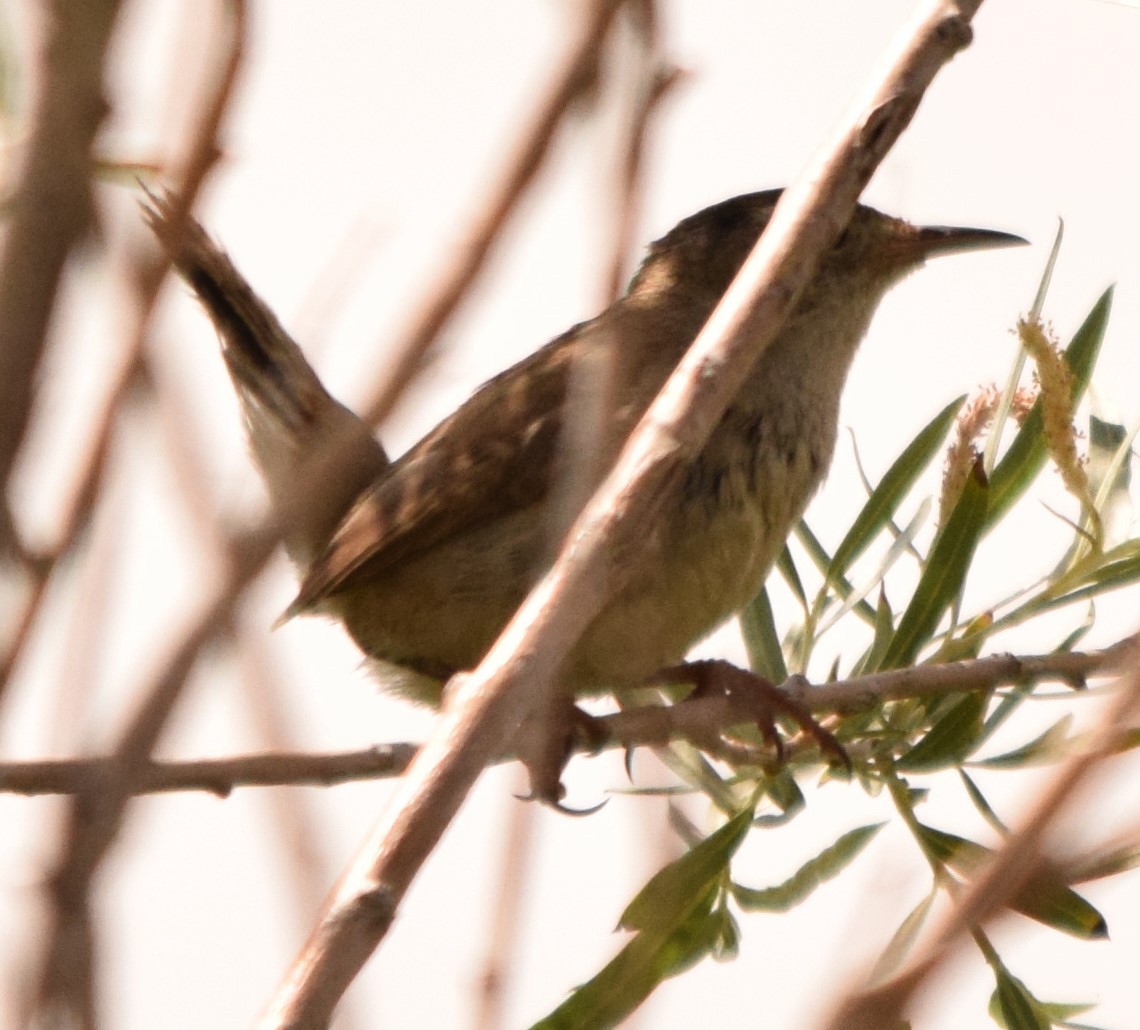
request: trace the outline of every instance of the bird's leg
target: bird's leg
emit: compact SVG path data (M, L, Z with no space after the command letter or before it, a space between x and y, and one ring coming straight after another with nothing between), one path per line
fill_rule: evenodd
M851 769L850 758L838 740L816 720L805 706L765 678L720 658L682 663L663 670L652 679L659 684L693 684L694 688L688 697L675 704L683 706L687 701L716 696L726 699L756 725L765 744L775 752L777 763L782 762L784 753L783 744L776 725L776 716L786 715L813 739L832 765Z
M595 718L576 706L569 696L556 696L549 704L527 717L518 730L513 746L516 756L526 768L530 779L530 794L524 799L541 801L567 814L584 815L597 810L601 805L582 810L568 808L561 803L566 791L561 782L561 774L572 754L579 750L596 751L608 738Z

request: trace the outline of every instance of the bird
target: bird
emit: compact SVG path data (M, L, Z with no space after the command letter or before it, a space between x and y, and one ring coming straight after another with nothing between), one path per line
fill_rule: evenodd
M349 468L318 516L288 530L285 543L301 578L289 615L321 613L337 619L397 693L436 706L450 677L476 666L558 551L556 545L708 318L766 227L782 191L768 190L733 197L698 211L652 243L624 294L597 316L579 323L486 383L403 455L393 461L365 423L327 392L299 348L197 222L171 220L169 206L153 198L147 216L178 270L211 316L240 403L254 454L276 505L300 488L298 474L307 459L334 434L352 441ZM860 204L705 443L661 500L654 523L643 527L637 552L618 556L626 564L619 588L593 618L557 673L559 698L623 694L680 668L692 647L743 608L759 590L791 531L824 479L835 450L840 402L848 370L880 301L892 286L932 256L1026 243L1018 236L996 230L915 225ZM540 773L531 767L533 793L550 801L562 796L557 771ZM583 398L599 412L588 455L576 416ZM580 479L568 503L568 469Z

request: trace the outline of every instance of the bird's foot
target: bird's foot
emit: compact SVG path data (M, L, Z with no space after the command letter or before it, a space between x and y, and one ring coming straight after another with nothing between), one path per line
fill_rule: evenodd
M524 721L514 742L515 753L527 770L530 782L530 793L522 799L540 801L566 814L589 815L601 808L605 801L586 809L575 809L562 804L565 793L561 780L562 773L571 755L578 751L596 751L608 738L597 719L576 706L570 698L558 697L540 711L534 713Z
M688 662L662 670L654 679L657 683L672 684L693 683L694 690L677 706L710 697L723 697L749 721L756 725L764 743L775 756L776 767L783 763L784 745L776 724L776 717L785 715L815 742L832 767L841 767L851 772L850 757L835 736L821 725L803 704L763 677L724 660L713 659Z

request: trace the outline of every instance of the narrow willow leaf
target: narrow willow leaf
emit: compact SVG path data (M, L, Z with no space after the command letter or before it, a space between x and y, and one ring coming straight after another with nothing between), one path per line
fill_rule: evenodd
M699 844L705 836L679 807L671 803L667 806L667 819L669 827L678 835L687 847L691 849Z
M853 606L860 605L860 613L865 606L864 599L872 590L881 585L889 571L901 556L912 549L913 541L928 518L932 505L932 500L928 497L923 499L914 517L896 536L873 572L864 585L845 595L843 604L835 611L819 626L817 632L820 637L839 622ZM878 625L876 612L870 624L877 629ZM843 578L842 583L846 584L847 580Z
M1038 475L1047 460L1047 451L1042 434L1041 404L1040 399L1026 418L1003 457L994 468L990 477L990 501L985 526L986 533L997 524ZM1098 300L1064 353L1073 375L1073 399L1075 403L1085 392L1098 356L1111 309L1113 289L1109 288Z
M797 539L817 569L826 579L817 597L815 607L816 614L821 612L828 598L828 591L833 589L844 601L843 612L855 609L863 620L872 626L874 621L874 611L862 599L867 591L857 596L855 587L841 574L832 579L828 578L829 571L833 563L832 559L805 521L801 519L794 531ZM834 622L834 617L828 621Z
M600 1030L617 1026L631 1014L662 981L683 971L717 948L724 932L723 921L716 916L711 901L716 892L712 888L676 927L667 933L643 932L636 935L597 975L575 989L563 1004L533 1026L531 1030L580 1030L587 1027Z
M1109 591L1122 588L1140 580L1140 553L1135 553L1117 560L1109 560L1084 577L1087 581L1088 585L1049 597L1054 591L1046 591L1047 600L1041 611L1069 604L1087 597L1090 598ZM1132 545L1140 545L1140 541L1130 541L1120 548L1128 548Z
M1005 694L994 708L987 716L979 737L979 746L987 741L996 731L1020 706L1031 693L1033 685L1019 685Z
M853 677L865 674L870 671L881 667L881 662L893 636L893 613L886 595L885 586L880 589L879 601L876 610L876 622L872 643L853 671Z
M977 748L989 695L982 692L970 692L960 696L919 741L898 759L897 768L904 772L928 772L958 764Z
M1087 554L1080 560L1071 565L1064 573L1047 581L1045 588L1028 603L1041 598L1051 598L1064 596L1085 585L1091 583L1104 574L1105 570L1140 557L1140 538L1126 540L1099 554Z
M1008 834L1008 829L998 816L974 781L963 769L959 768L958 773L966 790L968 797L982 816L997 833L1004 837Z
M619 928L638 930L637 935L592 979L575 989L564 1003L535 1025L535 1030L577 1030L582 1027L613 1027L629 1016L662 981L683 971L711 953L725 953L733 947L734 927L726 923L724 910L716 904L728 863L751 826L752 810L745 809L678 859L655 874L627 907L620 920Z
M1103 547L1109 548L1128 538L1133 520L1134 506L1130 491L1132 462L1136 437L1140 431L1140 422L1135 423L1130 431L1124 426L1089 415L1087 467L1090 487L1095 499L1094 506L1100 520ZM1089 549L1088 541L1081 539L1080 550L1074 551L1074 557L1078 557Z
M1051 764L1069 750L1069 733L1074 717L1069 713L1063 717L1041 734L1023 746L1002 754L970 763L974 766L993 769L1015 769L1036 765Z
M959 596L986 517L988 490L986 484L976 476L970 476L952 513L929 555L918 584L879 669L891 669L913 664L919 652L930 640L943 614Z
M1011 1030L1051 1030L1051 1022L1036 999L1020 980L1012 976L1004 966L998 966L995 970L996 987L990 1003L990 1013L1001 1025Z
M1099 1030L1095 1027L1087 1024L1075 1024L1070 1021L1074 1018L1090 1011L1096 1007L1096 1003L1071 1003L1049 1002L1040 1001L1039 1003L1044 1012L1054 1025L1069 1028L1073 1030Z
M762 587L760 591L739 615L739 622L752 671L774 683L783 683L789 676L775 624L774 617L766 587Z
M1042 924L1080 939L1090 940L1103 939L1107 936L1107 924L1102 915L1086 900L1051 874L1041 873L1032 878L1010 902L1010 908ZM923 846L934 857L963 878L970 879L995 853L985 846L950 833L916 822Z
M656 873L628 905L618 922L621 929L656 930L671 929L706 895L708 890L726 870L730 859L748 832L752 821L752 811L747 808L685 854Z
M776 562L776 567L795 596L806 614L810 609L804 589L789 549L785 546Z
M989 631L991 635L1024 623L1044 613L1140 581L1140 539L1133 539L1121 544L1100 556L1090 556L1081 565L1045 587L993 622Z
M991 475L1013 400L1019 386L1028 355L1025 346L1019 346L1005 387L991 423L993 428L987 440L984 456L984 469ZM1032 323L1039 321L1058 256L1064 233L1064 221L1058 218L1058 227L1033 304L1026 317Z
M885 949L876 962L869 980L873 983L885 978L897 969L911 949L929 914L938 895L937 891L931 891L902 922Z
M969 660L979 657L981 650L992 630L994 619L991 611L987 610L977 615L965 626L954 633L946 635L931 660L940 663L946 663ZM958 612L956 607L952 614L952 621L955 625L958 620Z
M1073 869L1074 882L1086 883L1131 871L1140 866L1140 841L1129 841L1120 846L1114 847L1101 852L1082 862L1078 868Z
M685 741L674 741L666 748L657 753L669 769L686 782L696 786L725 815L731 818L739 811L741 802L730 785L696 747Z
M764 792L780 810L781 815L777 816L768 815L755 817L753 822L757 825L781 825L806 808L806 799L794 776L789 769L783 768L764 780Z
M1085 619L1063 639L1054 650L1057 653L1067 653L1073 651L1095 624L1096 611L1095 604L1090 602L1086 611Z
M945 407L911 442L883 476L836 550L826 574L828 583L843 575L854 561L859 557L893 517L899 504L936 455L965 398L964 394Z
M778 886L754 890L734 883L731 888L732 895L743 910L750 911L784 912L804 901L818 887L837 876L858 854L881 828L884 823L863 826L845 833L827 848L805 863L788 879Z

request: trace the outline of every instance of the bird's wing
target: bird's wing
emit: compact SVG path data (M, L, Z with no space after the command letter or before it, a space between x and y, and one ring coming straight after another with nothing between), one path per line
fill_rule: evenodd
M586 336L586 322L568 331L528 358L486 383L462 406L395 463L388 474L356 501L325 548L308 570L288 614L304 612L332 592L363 576L370 578L453 537L541 501L549 490L571 365Z

